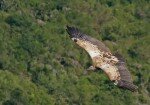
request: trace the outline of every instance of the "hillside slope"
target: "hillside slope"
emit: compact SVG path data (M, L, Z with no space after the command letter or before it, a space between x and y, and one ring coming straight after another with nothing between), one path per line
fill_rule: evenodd
M0 3L0 105L75 105L148 105L150 102L150 72L149 74L150 66L150 23L150 5L149 0L73 0L8 0L1 0ZM132 75L134 82L139 88L138 92L133 93L127 90L120 89L112 84L102 71L92 72L88 75L83 75L83 71L91 65L91 61L89 55L82 49L74 44L70 39L65 29L67 25L76 26L86 33L102 41L114 52L118 51L123 55L127 62L127 65Z

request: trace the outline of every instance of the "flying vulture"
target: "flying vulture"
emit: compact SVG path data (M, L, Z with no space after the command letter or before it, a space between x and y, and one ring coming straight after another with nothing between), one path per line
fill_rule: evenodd
M127 89L131 91L136 91L138 87L134 85L129 71L128 70L125 64L125 60L123 58L120 54L112 54L109 48L105 46L102 42L87 35L83 33L78 29L74 27L67 26L67 29L66 29L71 39L78 45L87 51L90 56L92 60L93 64L90 68L98 68L102 69L112 82L114 82L114 84L122 88Z

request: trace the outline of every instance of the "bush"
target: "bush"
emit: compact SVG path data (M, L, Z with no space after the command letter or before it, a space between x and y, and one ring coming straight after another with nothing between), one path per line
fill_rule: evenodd
M11 26L25 27L30 27L31 26L31 22L26 18L28 17L24 17L26 16L15 14L17 15L14 15L7 17L6 22Z

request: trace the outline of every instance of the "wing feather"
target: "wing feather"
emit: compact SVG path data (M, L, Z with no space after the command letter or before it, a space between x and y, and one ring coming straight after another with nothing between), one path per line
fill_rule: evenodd
M118 84L117 84L119 87L126 88L132 91L135 91L139 88L133 84L133 81L130 73L127 68L126 63L124 59L120 54L116 53L117 54L113 54L118 58L119 62L117 63L117 67L120 74L121 79L118 81L117 80Z
M117 53L118 54L113 54L118 58L119 62L117 63L117 67L121 77L121 80L128 81L128 82L132 82L131 74L130 73L127 68L126 63L124 59L121 55Z

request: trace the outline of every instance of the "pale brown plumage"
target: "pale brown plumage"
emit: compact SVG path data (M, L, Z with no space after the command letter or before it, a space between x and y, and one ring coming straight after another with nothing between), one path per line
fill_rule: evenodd
M93 66L97 68L101 68L107 75L111 81L115 81L113 82L120 87L128 89L132 91L133 91L137 90L137 86L134 85L130 74L126 67L125 62L122 57L118 54L113 55L110 51L108 47L107 47L100 41L84 34L81 32L76 28L67 26L67 31L70 36L71 39L77 44L88 52L93 62Z

